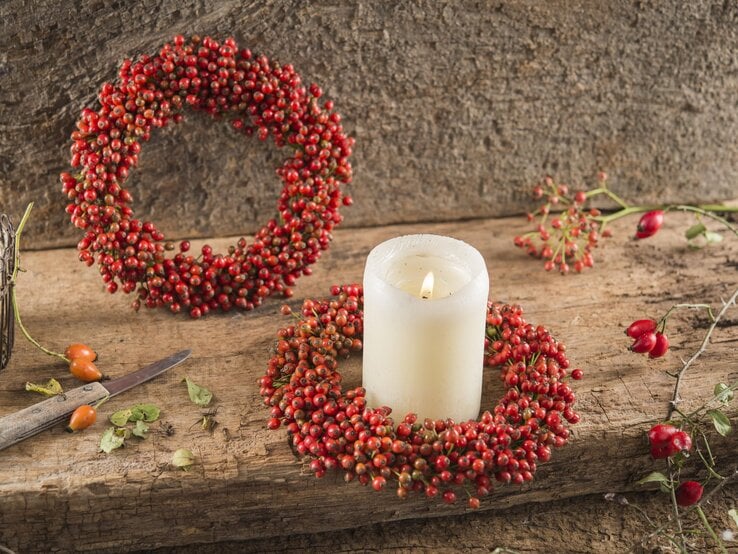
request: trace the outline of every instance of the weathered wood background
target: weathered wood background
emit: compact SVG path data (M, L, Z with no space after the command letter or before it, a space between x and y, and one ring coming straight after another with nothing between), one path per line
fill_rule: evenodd
M241 44L296 66L306 80L320 83L342 113L346 127L355 137L355 207L347 211L346 227L504 215L525 210L529 185L549 172L568 182L591 182L599 169L611 173L613 189L636 200L693 201L736 197L738 112L735 99L738 82L738 3L728 0L645 2L638 0L601 1L391 0L176 0L75 0L6 0L0 3L0 210L19 216L28 201L36 201L38 210L30 229L36 247L76 244L78 236L65 215L57 177L68 165L69 134L82 107L93 105L102 83L114 79L123 58L153 52L176 33L234 35ZM273 172L283 154L270 145L237 139L226 127L193 115L184 125L157 132L141 157L141 166L130 179L138 216L155 219L170 237L239 235L256 229L273 210L280 184Z
M261 403L256 382L264 370L276 331L289 320L278 314L279 301L270 301L254 312L219 315L196 321L157 311L130 312L129 297L104 293L95 270L78 263L72 248L26 253L17 290L26 325L42 343L59 350L72 341L88 341L99 351L101 368L114 377L187 346L195 351L192 359L161 377L111 400L101 410L101 419L136 402L156 402L175 431L172 437L153 432L149 438L107 455L97 451L106 421L71 437L61 426L0 452L0 544L19 551L80 550L102 552L312 533L404 519L434 518L466 512L464 505L450 507L415 497L401 502L390 489L379 493L332 475L318 481L291 452L284 429L273 433L264 427L269 412ZM698 347L707 320L697 312L678 313L668 326L674 349L665 359L651 360L628 352L623 329L634 318L659 315L676 302L708 302L718 307L738 286L738 241L728 240L718 248L690 252L680 235L690 218L675 214L655 238L638 242L630 240L632 221L615 224L616 237L597 253L597 266L586 274L563 277L548 272L511 245L512 236L528 226L522 218L341 230L313 276L299 281L295 298L326 296L330 284L360 281L367 251L382 240L405 233L430 232L455 236L479 248L488 264L492 298L523 304L528 320L547 325L567 346L572 363L585 369L585 379L575 383L581 420L568 447L555 451L552 461L541 466L532 485L502 488L483 503L482 510L504 514L511 506L601 493L637 490L635 480L660 466L649 458L644 431L664 416L674 381L667 375ZM715 383L737 381L738 308L732 308L706 353L687 375L682 392L687 410L710 398ZM0 374L0 416L36 402L38 398L22 391L25 382L57 377L67 389L76 385L65 369L19 337L10 367ZM218 425L211 435L198 425L200 410L191 404L181 380L185 374L214 391ZM169 466L173 451L187 447L197 455L198 464L186 474ZM722 468L735 464L736 437L713 443ZM500 390L495 372L489 371L485 383L485 404L493 404ZM348 384L359 382L360 359L345 363ZM566 537L552 533L553 544L568 551ZM464 541L475 541L462 524L455 530ZM221 238L213 243L222 247L230 241Z

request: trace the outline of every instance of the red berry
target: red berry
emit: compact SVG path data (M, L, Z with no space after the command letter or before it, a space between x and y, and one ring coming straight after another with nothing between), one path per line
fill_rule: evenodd
M641 319L633 322L626 330L626 334L631 338L636 339L645 333L650 332L655 332L657 327L657 322L652 319Z
M656 333L656 343L652 350L648 353L650 358L658 358L664 356L667 352L669 348L669 341L666 335L660 333Z
M666 459L670 457L674 454L670 445L665 445L661 446L650 446L650 453L653 459Z
M582 370L577 368L572 371L571 375L574 380L581 380L583 376L583 372Z
M663 210L654 210L646 213L642 216L637 226L637 229L635 237L638 239L646 238L654 235L662 226L664 219L664 214Z
M692 447L692 440L689 434L684 431L678 431L670 438L669 444L674 452L675 453L681 452L685 452L689 451Z
M648 332L643 334L638 337L630 348L630 350L636 353L647 353L651 351L655 346L657 341L656 334L652 332Z
M672 425L666 424L658 424L649 429L648 436L651 446L664 446L668 444L675 433L679 431L677 428Z
M678 505L684 507L696 504L702 496L704 488L699 482L693 481L687 481L680 484L676 491L676 500Z
M386 485L386 480L384 477L380 476L376 476L372 481L372 486L374 490L379 491Z

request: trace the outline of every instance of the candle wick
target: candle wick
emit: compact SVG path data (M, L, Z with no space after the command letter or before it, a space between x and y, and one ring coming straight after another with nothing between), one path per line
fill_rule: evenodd
M433 295L434 281L434 275L432 271L429 271L425 277L422 284L420 292L420 297L423 299L429 299Z

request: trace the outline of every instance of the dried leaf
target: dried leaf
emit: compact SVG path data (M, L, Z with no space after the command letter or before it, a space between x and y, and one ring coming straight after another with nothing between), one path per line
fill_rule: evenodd
M653 472L636 482L637 486L638 485L644 484L652 482L658 482L664 484L668 486L669 480L663 473L659 472Z
M35 392L43 395L49 397L55 396L63 393L63 389L59 382L53 378L50 378L45 385L40 385L28 382L25 385L25 390L31 392Z
M735 508L728 510L728 515L732 518L734 523L738 528L738 512Z
M718 243L722 241L723 240L723 236L716 232L708 231L704 233L705 238L708 244L713 243Z
M184 380L187 384L189 396L192 402L201 407L205 407L209 405L212 399L212 393L207 388L199 386L187 377Z
M106 453L109 453L113 450L121 447L124 443L124 437L119 435L116 431L116 427L109 427L104 433L101 439L100 446L100 450Z
M156 406L152 404L137 404L131 408L132 415L131 416L130 421L137 421L152 422L158 420L160 413L160 409Z
M190 450L186 449L178 449L174 454L172 460L172 465L175 467L180 468L186 471L187 469L195 463L195 459L194 455Z
M716 399L723 403L727 403L731 401L734 397L734 393L729 386L723 383L718 383L714 388L714 395Z
M109 419L115 426L120 427L124 427L127 423L132 413L131 409L127 409L123 410L120 410L110 415Z
M149 430L149 428L142 420L138 420L132 430L132 434L140 438L145 438Z

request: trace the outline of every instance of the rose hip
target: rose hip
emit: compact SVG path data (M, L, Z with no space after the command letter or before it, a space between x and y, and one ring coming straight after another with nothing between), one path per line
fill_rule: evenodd
M685 481L679 485L676 491L676 500L678 505L685 507L696 504L702 496L704 488L699 482L693 481Z
M636 353L647 353L654 349L657 341L656 334L652 332L648 332L643 334L638 337L630 348L630 350Z
M669 348L669 342L668 338L665 334L661 333L656 333L656 342L653 348L649 352L649 358L658 358L664 356L667 352Z
M654 235L662 226L664 219L664 210L654 210L646 213L642 216L637 226L635 238L640 239L646 238Z
M631 338L636 339L645 333L652 332L656 332L657 322L652 319L641 319L633 322L626 330L626 334Z

